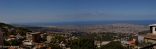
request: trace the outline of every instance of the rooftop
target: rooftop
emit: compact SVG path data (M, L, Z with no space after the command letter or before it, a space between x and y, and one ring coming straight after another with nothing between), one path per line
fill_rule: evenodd
M144 37L147 39L149 39L156 40L156 34L148 34Z
M156 26L156 24L151 24L148 26Z

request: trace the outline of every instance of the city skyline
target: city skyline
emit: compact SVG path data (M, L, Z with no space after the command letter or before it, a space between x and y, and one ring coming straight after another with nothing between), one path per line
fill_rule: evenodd
M155 20L156 16L155 11L156 13L156 4L154 0L146 1L148 0L127 0L129 1L121 0L0 0L0 20L1 22L12 23L26 23L43 22L62 22L79 21L102 21L109 20L113 21L120 20Z

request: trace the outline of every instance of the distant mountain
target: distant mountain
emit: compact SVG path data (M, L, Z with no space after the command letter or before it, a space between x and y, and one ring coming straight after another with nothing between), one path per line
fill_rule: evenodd
M16 28L13 26L8 24L2 23L0 23L0 28L5 28L3 27L12 28Z
M7 36L11 34L15 34L19 33L23 35L27 32L31 31L27 29L26 28L13 26L9 24L1 23L0 24L0 31L5 33L3 34L6 36Z
M8 24L2 23L0 23L0 45L2 45L4 43L2 42L3 40L5 32L7 34L6 32L8 32L8 29L15 28L14 26Z
M20 24L9 24L16 27L40 27L38 26L28 25Z

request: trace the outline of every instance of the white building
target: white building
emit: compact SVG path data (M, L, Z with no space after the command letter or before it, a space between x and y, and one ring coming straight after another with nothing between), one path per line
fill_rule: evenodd
M53 35L48 35L47 37L47 41L45 42L50 43L53 37L51 36Z
M150 33L145 36L144 38L145 42L147 42L156 43L156 24L152 24L148 26L150 26Z
M30 46L34 45L33 44L32 40L24 40L23 43L23 45Z

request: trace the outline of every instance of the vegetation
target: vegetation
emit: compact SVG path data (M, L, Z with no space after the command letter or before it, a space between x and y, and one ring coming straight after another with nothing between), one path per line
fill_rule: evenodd
M57 35L53 36L53 38L51 39L51 43L55 44L60 43L63 41L65 41L65 38L61 36Z
M51 44L50 47L53 49L64 49L62 48L58 45Z
M9 36L10 35L15 35L19 33L20 35L25 36L26 33L30 31L29 30L21 27L15 27L11 25L3 23L0 23L0 31L5 32L3 34L3 38L4 38L3 40L3 44L7 46L8 45L13 45L14 46L19 45L19 44L21 40L17 40L16 38L16 40L6 41L4 40L5 38L6 40Z
M90 39L83 38L79 38L79 39L72 40L71 43L71 49L95 49L94 42L94 40Z
M28 32L31 32L29 30L21 27L15 27L11 25L3 23L0 23L0 31L5 32L4 35L5 36L12 35L16 35L18 33L22 35L25 35L27 31Z
M147 30L140 32L137 34L141 35L145 35L151 32L149 31L151 30Z
M95 40L102 41L110 41L114 40L114 36L118 36L117 35L116 33L102 33L98 34L95 34L94 38L95 36Z
M61 43L65 44L65 47L71 47L71 49L96 49L96 47L94 43L95 40L102 41L111 41L113 42L108 43L110 44L104 45L101 47L97 49L125 49L125 47L121 45L121 42L117 41L113 41L114 39L119 39L124 37L128 37L127 36L130 38L132 38L132 36L128 36L130 34L123 34L119 33L121 34L115 33L109 33L111 32L107 33L94 33L90 34L81 32L79 33L72 34L76 36L74 37L78 37L74 39L70 39L70 40L68 38L70 37L64 37L60 35L53 35L53 39L52 37L51 42L48 46L54 49L64 49L60 46L60 42ZM10 35L16 35L18 33L23 36L27 35L26 34L26 32L30 32L30 31L24 28L20 27L15 27L7 24L1 23L0 22L0 27L1 31L6 32L4 33L4 37L6 37L6 38ZM4 43L7 47L7 45L14 45L12 46L21 45L18 43L22 43L19 41L23 41L21 40L5 41L4 39ZM58 31L57 28L56 30ZM43 40L45 39L40 39ZM65 40L67 39L69 40Z
M13 46L17 46L21 43L20 42L16 40L13 40L9 41L4 41L4 45L6 46L10 45Z

